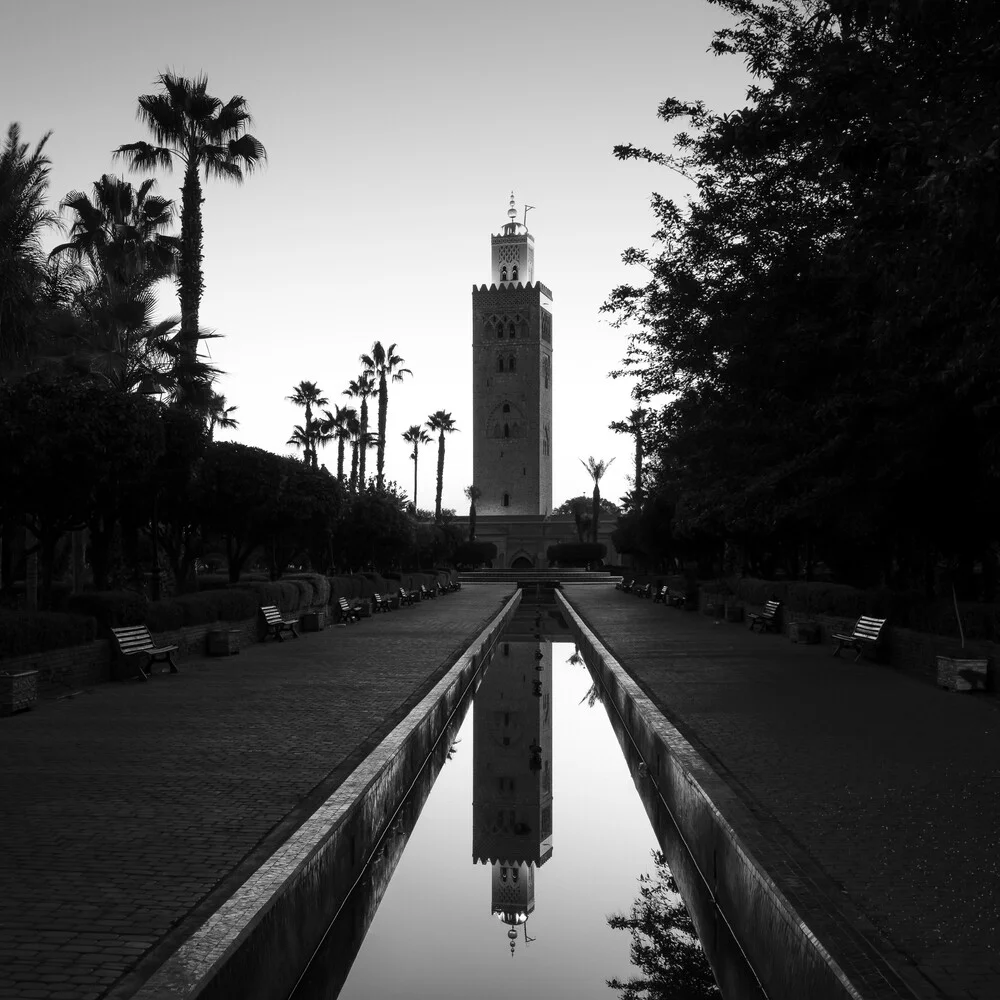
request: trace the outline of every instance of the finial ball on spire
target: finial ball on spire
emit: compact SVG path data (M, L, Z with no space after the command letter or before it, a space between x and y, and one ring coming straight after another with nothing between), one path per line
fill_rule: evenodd
M513 221L515 220L517 215L517 211L515 205L514 195L512 190L510 198L510 206L507 213L509 218Z

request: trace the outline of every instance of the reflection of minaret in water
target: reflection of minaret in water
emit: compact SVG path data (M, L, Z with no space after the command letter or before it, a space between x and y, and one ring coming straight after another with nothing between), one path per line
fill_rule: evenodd
M473 853L476 863L492 864L491 912L507 925L512 956L519 928L525 925L534 908L534 873L552 854L552 798L551 645L545 642L503 642L499 656L495 656L477 691L473 707L474 730L473 761ZM524 929L525 944L532 941Z

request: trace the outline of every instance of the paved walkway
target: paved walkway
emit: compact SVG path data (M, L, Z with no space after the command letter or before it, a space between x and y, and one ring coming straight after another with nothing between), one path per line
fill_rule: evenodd
M182 659L180 675L155 677L150 683L104 684L70 699L42 703L33 710L0 722L0 1000L80 1000L128 993L334 789L449 667L499 609L511 586L475 586L342 629L333 628L279 644L254 645L231 658Z
M673 723L742 798L772 837L789 845L814 866L814 889L857 909L875 929L876 943L904 954L942 997L997 1000L1000 990L1000 704L993 699L948 693L872 662L852 663L852 653L833 660L831 647L794 645L785 637L751 634L745 626L723 623L599 586L576 586L564 591L573 606Z

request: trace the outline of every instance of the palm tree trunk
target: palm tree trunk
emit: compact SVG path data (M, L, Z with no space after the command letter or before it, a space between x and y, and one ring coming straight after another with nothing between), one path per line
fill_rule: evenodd
M416 514L417 508L417 492L418 478L417 474L418 466L418 447L415 441L414 444L414 451L413 455L414 467L414 485L413 496L414 514Z
M437 470L437 486L436 495L435 518L439 523L441 519L444 459L445 451L445 440L443 429L439 434L439 440Z
M598 485L595 480L595 486L593 496L592 518L591 531L591 541L595 544L598 540L599 515L600 509L600 494Z
M78 593L82 591L83 587L84 560L85 550L85 529L74 529L71 536L72 552L72 570L73 592Z
M359 455L359 440L352 441L352 449L351 472L349 488L352 494L356 492L358 479Z
M199 308L204 286L202 269L203 249L202 190L199 177L196 157L190 157L186 168L182 190L182 218L181 251L178 266L177 279L181 318L179 337L183 352L182 360L185 366L196 362L199 324ZM189 382L189 375L184 376Z
M341 436L338 439L338 457L337 474L338 482L343 484L344 480L345 448L345 438Z
M358 481L360 490L364 492L365 486L366 456L368 445L367 437L368 423L368 411L367 398L363 398L361 409L361 439L359 461L359 474Z
M384 370L380 376L378 421L379 427L379 439L377 447L377 477L378 489L382 489L384 481L384 468L385 442L387 418L387 384Z
M37 541L33 533L26 527L25 532L25 551L34 548L26 557L25 594L25 611L34 612L38 610L38 550Z
M641 428L637 428L635 434L635 476L634 489L636 496L636 507L641 506L643 493L642 482L642 472L643 450L644 445Z

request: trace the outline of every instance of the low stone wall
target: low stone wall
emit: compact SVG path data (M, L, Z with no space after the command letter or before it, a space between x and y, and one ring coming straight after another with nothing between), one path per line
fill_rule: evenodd
M957 638L920 632L909 629L892 627L890 620L887 624L888 633L883 648L883 662L905 673L936 683L936 655L944 655L958 647ZM815 622L819 627L821 645L834 645L832 634L837 633L851 634L857 620L820 614L808 614L782 608L781 633L787 638L791 624L802 622ZM998 673L1000 669L1000 645L982 640L967 640L965 649L969 656L990 659L987 684L989 693L994 697L1000 696ZM746 613L763 611L762 606L745 605ZM703 595L700 599L701 606L715 601L714 595L707 598ZM853 656L852 651L842 652L840 656Z
M13 673L37 669L39 697L53 698L112 680L112 642L108 639L99 639L90 643L0 660L0 670ZM180 649L176 655L179 660L186 656L203 656L207 654L207 634L221 629L239 630L241 648L258 641L257 616L234 622L218 621L152 634L156 645L176 645ZM336 618L327 606L315 606L300 609L290 614L300 617L310 612L326 611L328 623Z

